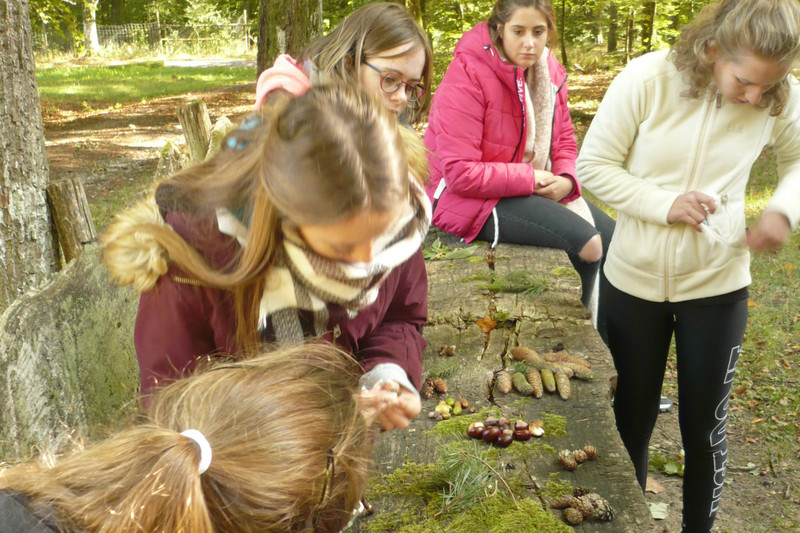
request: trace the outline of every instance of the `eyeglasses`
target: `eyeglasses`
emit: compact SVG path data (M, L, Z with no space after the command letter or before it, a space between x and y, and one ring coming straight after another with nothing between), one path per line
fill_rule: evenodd
M418 82L414 83L405 82L397 73L391 72L386 72L365 61L362 63L381 75L381 90L386 94L392 94L398 91L401 86L405 85L405 93L409 102L416 102L421 98L425 91L425 86Z

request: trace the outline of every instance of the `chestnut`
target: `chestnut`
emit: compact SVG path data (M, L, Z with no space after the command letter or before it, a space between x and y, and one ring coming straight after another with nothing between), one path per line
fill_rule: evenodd
M519 420L515 421L513 429L516 431L524 428L528 428L528 423L522 420Z
M522 441L528 441L531 437L531 433L527 426L523 428L519 429L515 429L513 433L515 440Z
M467 429L467 435L471 438L480 438L485 430L485 425L479 421L475 421L470 423Z
M486 442L492 442L496 441L502 432L498 426L486 426L481 436L482 439Z
M498 426L499 424L499 420L493 417L488 417L485 422L485 426L489 427L490 426Z
M495 442L495 445L499 446L504 448L510 446L514 439L513 436L513 432L510 430L504 430L498 437Z
M501 429L510 429L511 425L510 420L506 417L501 417L498 421L498 425L499 425Z

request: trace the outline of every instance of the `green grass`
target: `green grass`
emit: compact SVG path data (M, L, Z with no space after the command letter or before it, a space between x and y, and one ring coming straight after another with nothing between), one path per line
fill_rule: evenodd
M221 86L255 81L255 68L208 67L164 67L162 62L154 61L116 66L90 66L49 68L36 70L37 82L41 99L47 104L60 105L74 105L94 108L193 92Z

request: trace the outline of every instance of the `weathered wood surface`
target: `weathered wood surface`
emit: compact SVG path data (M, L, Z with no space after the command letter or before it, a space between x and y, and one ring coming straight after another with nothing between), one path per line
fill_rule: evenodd
M69 178L50 183L47 188L48 200L51 206L60 244L64 255L64 261L67 263L81 254L86 246L96 241L97 236L87 198L81 180L74 178Z
M211 120L205 103L201 101L197 101L184 105L178 108L177 115L187 142L191 162L198 162L203 160L207 154L212 127Z
M600 452L598 460L586 462L571 473L560 468L554 455L542 454L521 459L519 451L503 460L506 468L526 468L534 486L543 487L553 472L574 486L585 487L606 497L617 513L611 522L587 522L575 527L575 531L622 532L639 533L657 530L634 474L634 469L617 433L610 403L609 381L614 374L611 358L579 300L579 279L569 275L570 265L563 252L536 248L499 245L494 256L494 267L497 274L526 270L547 278L547 290L539 296L503 293L493 294L478 288L480 282L468 280L479 271L489 272L487 262L467 259L428 262L430 322L424 333L429 345L424 354L424 371L455 365L456 373L446 379L449 393L423 401L422 414L414 420L408 431L392 431L378 435L374 456L376 475L390 473L407 462L428 463L437 459L437 437L425 433L438 423L426 416L440 400L449 396L456 398L464 397L477 407L497 406L510 416L527 420L540 419L546 413L566 417L566 436L546 436L539 441L557 450L582 448L586 444L593 444ZM490 389L493 373L511 365L510 348L519 345L532 348L542 353L551 351L560 342L565 352L585 358L591 363L595 378L592 382L571 379L572 395L566 402L555 394L519 402L522 397L514 392L504 395ZM476 319L489 315L497 316L497 311L507 315L507 320L485 336L476 324ZM371 501L378 513L397 510L399 503L387 500ZM444 344L456 344L456 356L440 357L439 348ZM447 243L450 247L463 246L450 237ZM433 238L448 239L434 230ZM479 255L486 255L488 248L481 248ZM538 500L534 489L529 497ZM529 443L516 443L509 449Z

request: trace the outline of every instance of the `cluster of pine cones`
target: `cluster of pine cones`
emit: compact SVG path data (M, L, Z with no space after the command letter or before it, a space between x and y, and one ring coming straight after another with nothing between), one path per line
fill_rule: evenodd
M498 372L495 379L495 385L500 393L507 394L513 388L522 394L542 398L544 390L552 393L556 392L565 400L571 396L570 378L574 377L590 381L593 377L590 364L583 359L571 356L564 353L548 353L541 356L534 350L520 346L510 350L510 355L518 361L524 371L516 371L512 374L505 370Z
M572 495L564 495L551 502L550 507L554 509L563 509L563 514L566 521L573 525L577 525L583 522L583 520L610 521L614 516L614 511L609 502L596 493L589 492L584 489L576 488Z
M567 470L572 471L576 469L578 464L582 463L587 460L595 460L598 456L598 450L593 446L587 445L582 449L580 449L571 451L566 449L559 452L557 458L562 467Z

